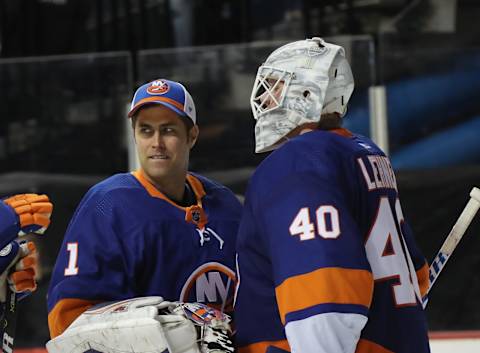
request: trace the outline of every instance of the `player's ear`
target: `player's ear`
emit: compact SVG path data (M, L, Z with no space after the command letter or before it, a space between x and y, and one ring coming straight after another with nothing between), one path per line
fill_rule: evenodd
M131 124L133 137L135 144L137 143L136 138L136 127L137 117L135 114L131 119Z
M189 139L190 148L194 148L193 147L198 139L199 131L198 125L194 125L189 131L188 135Z

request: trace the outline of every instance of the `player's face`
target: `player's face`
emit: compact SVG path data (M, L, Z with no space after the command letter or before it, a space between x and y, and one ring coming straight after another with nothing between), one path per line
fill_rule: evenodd
M270 88L270 92L263 93L260 99L263 103L262 106L265 110L273 108L277 106L280 101L283 89L285 83L283 80L279 81L275 79L268 78L266 82Z
M152 104L141 109L138 113L134 129L134 133L137 149L140 164L148 179L155 184L162 186L179 184L183 185L185 181L185 176L187 171L189 158L189 151L194 144L198 135L198 127L195 126L188 131L184 123L179 115L170 109L160 104Z

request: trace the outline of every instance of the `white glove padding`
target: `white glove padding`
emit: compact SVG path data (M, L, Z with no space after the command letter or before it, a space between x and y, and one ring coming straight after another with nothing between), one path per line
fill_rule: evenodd
M123 353L127 352L144 353L161 353L167 351L171 353L182 353L233 352L233 348L229 350L217 350L226 341L232 346L232 342L223 336L223 331L227 332L229 317L201 304L190 319L187 313L193 312L187 308L190 304L174 303L165 301L160 297L143 297L111 303L101 304L93 307L77 318L63 334L53 339L47 343L47 349L49 353L82 353L91 349L105 353ZM214 335L217 330L220 335ZM221 343L215 344L215 340ZM215 350L209 349L215 346Z

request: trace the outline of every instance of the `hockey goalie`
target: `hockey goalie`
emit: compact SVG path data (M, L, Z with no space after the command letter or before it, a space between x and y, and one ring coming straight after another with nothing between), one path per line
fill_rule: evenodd
M229 337L230 331L230 317L217 310L200 303L185 303L164 301L162 297L156 297L152 296L99 304L86 311L75 320L64 332L47 343L47 349L49 353L81 353L85 352L124 353L129 352L144 353L230 353L234 351L232 342Z

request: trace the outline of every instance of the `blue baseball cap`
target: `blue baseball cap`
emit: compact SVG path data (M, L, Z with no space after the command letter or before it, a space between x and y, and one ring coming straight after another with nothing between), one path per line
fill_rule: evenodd
M192 97L183 85L177 82L164 79L157 79L141 86L136 91L133 97L128 117L132 117L142 106L149 104L162 104L178 114L190 118L196 125L196 109Z

